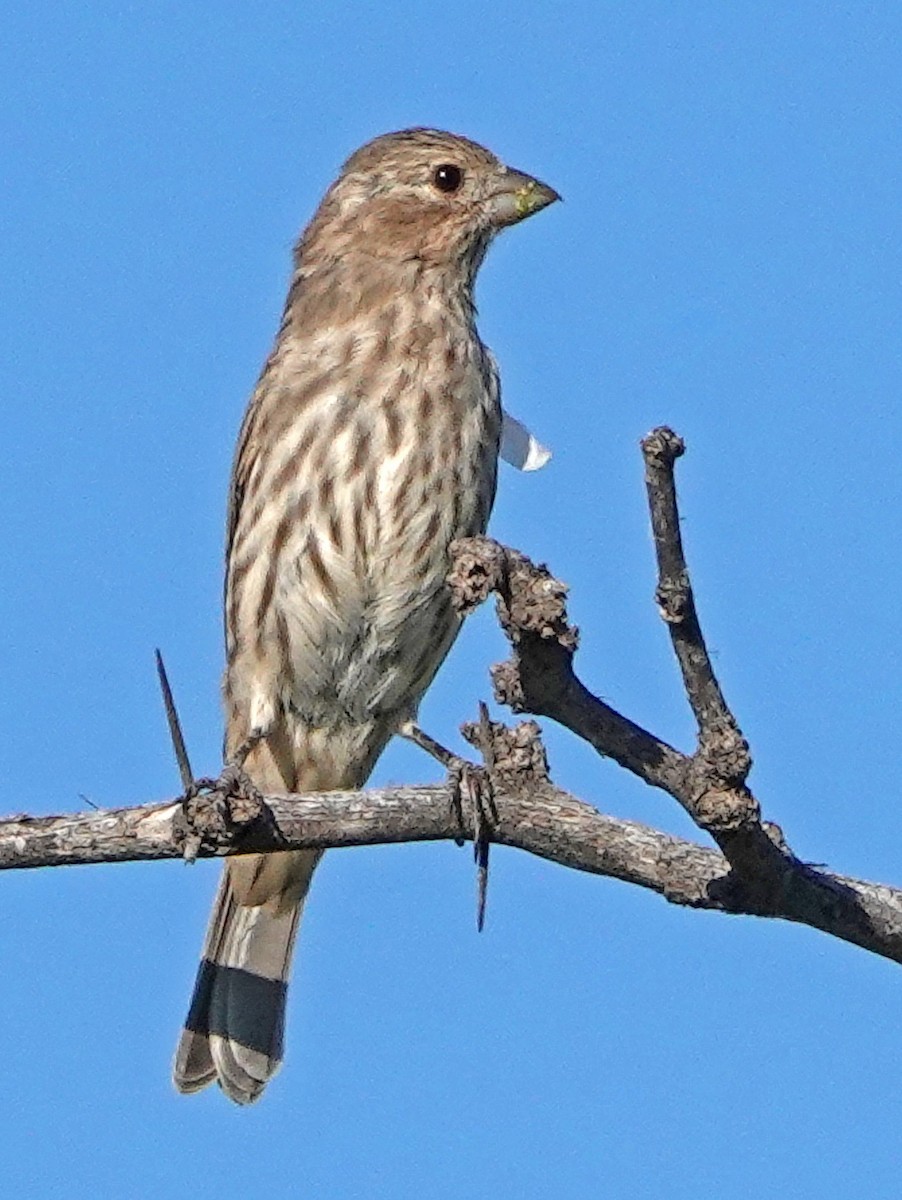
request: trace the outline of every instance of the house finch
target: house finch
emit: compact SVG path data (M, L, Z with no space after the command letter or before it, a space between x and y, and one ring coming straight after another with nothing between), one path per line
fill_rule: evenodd
M472 287L492 236L559 198L550 187L505 166L484 147L458 136L425 128L380 136L351 155L296 246L293 275L279 331L247 410L239 435L230 489L225 588L227 760L240 760L261 792L360 788L392 735L410 719L459 630L446 581L452 540L484 531L493 501L502 422L496 366L476 330ZM231 1099L244 1104L257 1098L281 1060L287 976L302 907L320 854L304 851L233 857L225 863L190 1010L174 1064L175 1087L190 1093L216 1080Z

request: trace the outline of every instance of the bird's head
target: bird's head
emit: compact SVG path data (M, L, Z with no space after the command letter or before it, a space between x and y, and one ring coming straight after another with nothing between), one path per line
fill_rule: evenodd
M529 175L508 167L483 146L454 134L426 128L417 128L384 135L362 146L348 159L299 244L299 258L308 260L327 253L336 258L354 252L399 262L415 260L436 267L461 265L471 279L495 233L518 222L561 198L552 188Z

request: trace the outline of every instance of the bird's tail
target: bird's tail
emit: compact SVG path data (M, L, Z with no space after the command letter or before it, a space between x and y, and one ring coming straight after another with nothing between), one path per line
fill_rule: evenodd
M195 1092L215 1080L231 1100L245 1105L257 1099L282 1061L287 987L295 941L303 906L320 852L307 850L235 856L227 859L211 915L189 1012L177 1049L173 1072L175 1087L182 1092ZM296 765L286 730L280 727L251 750L245 765L252 782L265 791L294 790L297 783ZM235 720L228 722L227 753L232 754L246 732Z
M187 1020L177 1048L173 1076L178 1091L191 1093L216 1080L231 1099L243 1105L256 1100L282 1060L287 985L294 945L307 888L320 854L302 851L233 858L223 873L212 914Z
M177 1090L192 1093L215 1081L232 1100L245 1104L257 1099L282 1060L287 983L301 912L321 850L304 850L228 857L215 902L189 1012L176 1053L173 1076ZM361 786L398 722L392 719L339 731L303 728L303 737L281 725L258 744L247 757L246 768L251 780L264 791L324 790ZM227 751L232 754L246 732L235 722L230 723Z

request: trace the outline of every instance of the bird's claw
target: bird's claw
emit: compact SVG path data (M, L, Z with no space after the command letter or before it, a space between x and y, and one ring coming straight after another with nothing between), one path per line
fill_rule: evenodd
M233 845L236 831L251 824L260 817L265 810L264 798L238 761L233 760L225 764L220 776L198 778L187 788L181 800L181 811L176 834L182 846L183 858L189 862L195 861L202 846L209 846L218 849Z

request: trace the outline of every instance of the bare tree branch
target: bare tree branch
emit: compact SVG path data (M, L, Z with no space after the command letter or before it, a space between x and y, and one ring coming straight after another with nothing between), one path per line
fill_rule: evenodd
M572 665L579 635L566 616L566 586L522 554L483 537L456 542L449 582L456 607L464 614L495 593L499 617L512 649L511 659L491 670L497 699L517 712L549 716L650 785L669 793L718 847L709 848L633 823L606 816L551 783L537 725L529 721L512 728L485 719L463 732L482 752L494 792L490 840L524 850L565 866L615 878L655 891L673 903L729 913L776 917L810 926L902 963L902 890L844 877L803 862L788 847L778 826L761 819L759 805L746 784L751 762L747 744L719 686L704 642L681 540L673 469L685 446L671 430L660 427L641 442L658 568L656 602L666 623L699 732L693 753L681 752L597 698L576 675ZM208 782L176 801L133 808L37 818L19 815L0 822L0 869L199 856L447 839L475 836L474 816L455 807L451 785L258 797Z
M720 852L633 822L609 817L544 780L522 790L503 780L494 786L498 820L493 832L494 842L524 850L561 865L622 880L658 893L674 904L730 913L775 916L814 927L902 963L902 890L844 877L795 863L778 906L762 914L756 895L745 890ZM459 816L452 811L451 792L447 784L265 797L266 817L236 824L231 840L212 839L201 844L199 857L218 857L239 847L244 852L454 839L460 833ZM179 799L159 804L45 817L14 816L0 821L0 869L171 859L182 856L184 840L178 829L184 807ZM796 872L817 882L811 890L793 885Z
M758 803L745 784L751 763L747 744L717 682L700 627L681 541L673 466L685 449L682 439L663 426L642 440L647 490L658 565L656 601L669 630L699 731L695 753L684 755L595 697L576 675L572 664L579 634L566 619L566 586L521 554L484 538L467 539L454 546L455 564L450 580L457 607L464 613L496 592L499 619L513 650L511 659L492 670L496 699L513 710L551 717L649 784L668 792L717 844L731 868L725 883L742 894L741 911L786 916L785 895L793 893L793 918L825 929L825 913L833 913L831 932L863 945L869 936L868 919L849 891L837 886L837 879L813 869L794 856L777 825L762 821ZM841 910L844 932L840 934L834 918Z

